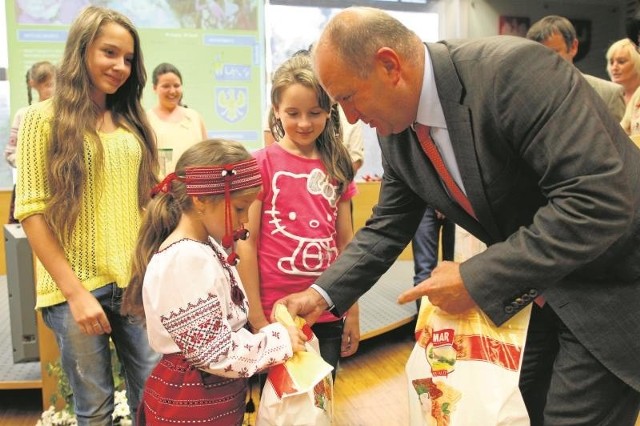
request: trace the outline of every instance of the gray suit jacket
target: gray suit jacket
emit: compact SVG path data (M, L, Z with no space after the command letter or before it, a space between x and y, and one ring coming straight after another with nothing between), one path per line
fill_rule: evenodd
M485 39L427 44L433 63L437 88L463 182L478 220L471 217L449 199L411 129L380 140L384 171L379 201L365 227L358 232L349 246L317 282L330 296L339 312L344 312L358 297L368 290L389 267L412 238L427 203L489 245L487 250L460 265L465 286L479 307L499 326L541 293L549 304L578 339L609 369L640 392L640 171L640 153L575 67L541 44L514 37L499 36Z
M621 121L625 111L624 94L622 86L620 85L591 75L583 74L584 77L591 86L598 94L602 98L610 112L611 112L616 120Z

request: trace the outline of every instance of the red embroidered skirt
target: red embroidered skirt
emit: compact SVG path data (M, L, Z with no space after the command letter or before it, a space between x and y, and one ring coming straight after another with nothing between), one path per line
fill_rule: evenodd
M186 425L190 424L220 426L242 425L245 410L247 387L247 379L231 379L209 374L190 365L181 354L164 355L146 381L142 403L138 411L138 425L160 426L165 425Z

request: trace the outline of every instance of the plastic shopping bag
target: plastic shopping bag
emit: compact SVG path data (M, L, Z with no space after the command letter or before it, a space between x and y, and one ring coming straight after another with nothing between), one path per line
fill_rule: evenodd
M276 316L279 322L287 325L294 324L300 328L308 338L305 352L296 352L293 357L284 363L270 368L266 380L259 405L256 421L256 426L322 426L331 424L333 409L333 385L331 373L333 367L322 359L319 353L319 347L318 340L304 320L299 317L293 320L283 305L276 305Z
M416 328L416 343L406 365L406 371L409 387L410 425L447 426L494 425L524 426L530 424L527 412L518 387L520 369L531 307L526 308L500 327L496 327L478 308L459 315L451 315L430 304L426 296L422 301Z

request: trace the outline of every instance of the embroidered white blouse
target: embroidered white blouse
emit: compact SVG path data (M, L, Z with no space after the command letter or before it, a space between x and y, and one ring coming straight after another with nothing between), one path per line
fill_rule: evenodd
M210 245L194 240L184 239L153 255L146 272L143 287L143 299L150 345L157 353L166 354L181 352L192 365L212 374L228 377L248 377L260 370L285 361L292 356L291 342L286 329L278 323L268 325L255 334L246 329L248 305L247 299L236 269L225 263L226 255L221 246L211 238Z

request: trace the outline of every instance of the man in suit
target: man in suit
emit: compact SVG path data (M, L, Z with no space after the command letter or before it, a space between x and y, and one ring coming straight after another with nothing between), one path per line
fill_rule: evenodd
M341 104L350 122L360 119L378 130L384 170L379 200L369 220L333 265L307 290L280 300L292 312L313 321L326 308L341 315L380 278L412 238L428 203L487 244L488 249L462 263L441 262L428 279L398 297L402 304L426 294L433 304L453 314L477 306L498 326L535 300L525 350L520 386L533 425L634 425L640 404L640 173L640 151L630 141L600 99L574 67L542 45L519 37L499 36L481 39L423 44L416 35L386 13L372 8L345 8L326 25L312 55L319 80L330 96ZM446 190L416 135L415 128L426 142L424 126L428 126L433 137L459 190ZM466 202L455 194L465 193Z
M575 29L572 23L567 19L563 17L555 15L549 15L534 23L528 31L526 37L531 40L538 42L553 50L570 63L573 64L573 60L578 51L579 43ZM625 111L625 106L622 86L613 82L598 78L594 76L583 74L584 77L600 96L616 119L616 120L621 121Z

